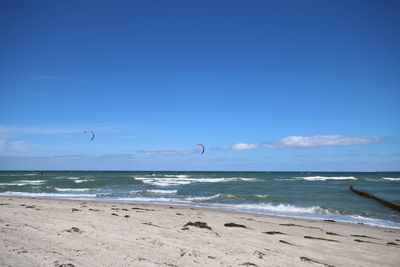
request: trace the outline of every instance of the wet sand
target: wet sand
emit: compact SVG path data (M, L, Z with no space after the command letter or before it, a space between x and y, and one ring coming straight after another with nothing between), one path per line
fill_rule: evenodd
M177 206L67 200L0 197L0 266L57 266L61 267L86 266L282 266L400 266L400 229L395 229L356 224L350 224L331 221L321 221L287 218L227 211Z

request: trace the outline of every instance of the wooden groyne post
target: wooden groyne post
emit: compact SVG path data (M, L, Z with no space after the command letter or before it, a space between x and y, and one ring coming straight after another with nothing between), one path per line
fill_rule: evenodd
M375 196L371 194L361 191L354 189L354 188L351 184L349 188L349 189L356 194L364 197L373 199L378 201L382 204L395 210L400 211L400 205L398 205L396 204L383 199Z

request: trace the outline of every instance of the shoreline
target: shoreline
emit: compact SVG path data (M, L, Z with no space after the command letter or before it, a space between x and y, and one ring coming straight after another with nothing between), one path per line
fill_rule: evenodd
M400 223L393 221L387 221L385 220L367 217L362 217L362 222L355 220L354 221L347 219L338 218L338 216L344 216L346 215L328 214L332 216L321 216L325 214L309 213L311 215L300 215L282 214L270 212L258 212L250 210L242 209L220 203L212 205L205 203L194 203L174 201L168 202L158 201L146 201L127 199L128 200L120 199L92 198L70 198L56 197L17 195L9 194L11 195L0 195L0 198L4 197L38 199L46 199L78 201L114 203L124 203L156 205L169 206L194 207L194 208L215 210L220 211L244 213L286 218L290 219L311 220L315 221L332 220L336 222L363 225L368 225L374 227L380 227L394 229L400 229L400 225ZM382 224L366 222L367 220L380 221ZM390 225L392 224L399 224L399 225Z
M0 196L0 237L3 241L0 245L0 266L61 266L66 263L72 266L244 266L308 266L312 264L324 264L328 266L400 266L400 229L356 224L352 223L313 220L189 206L142 203L112 202L92 200L78 200L16 197Z

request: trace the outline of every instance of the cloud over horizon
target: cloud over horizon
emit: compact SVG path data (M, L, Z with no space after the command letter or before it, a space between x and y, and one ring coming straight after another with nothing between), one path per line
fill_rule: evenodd
M318 135L309 137L303 136L289 136L276 141L269 142L258 144L243 143L239 143L229 146L218 147L219 150L233 150L237 151L248 150L252 150L262 148L268 149L287 148L313 148L317 147L338 146L347 146L354 145L367 144L374 143L380 141L383 137L373 136L351 136L329 135Z

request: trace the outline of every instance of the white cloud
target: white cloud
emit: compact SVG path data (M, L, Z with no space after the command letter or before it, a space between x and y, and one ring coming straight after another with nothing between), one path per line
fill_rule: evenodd
M239 150L237 151L244 150L252 150L258 148L258 145L254 144L240 143L236 144L235 143L232 147L233 150Z
M279 148L312 148L316 147L339 146L345 146L365 144L374 143L379 141L383 138L375 136L370 137L366 136L351 136L329 135L319 135L310 137L300 136L291 136L283 138L277 141L259 144L240 143L229 146L220 147L221 150L234 150L238 151L245 150L252 150L260 148L272 149Z
M15 142L10 142L9 144L12 150L19 151L27 151L27 142L23 141L13 141Z
M367 144L379 141L382 138L378 137L354 136L325 135L320 135L316 136L307 137L299 136L290 136L282 139L278 141L278 145L286 147L310 148L313 147L336 146L344 146L360 144Z

